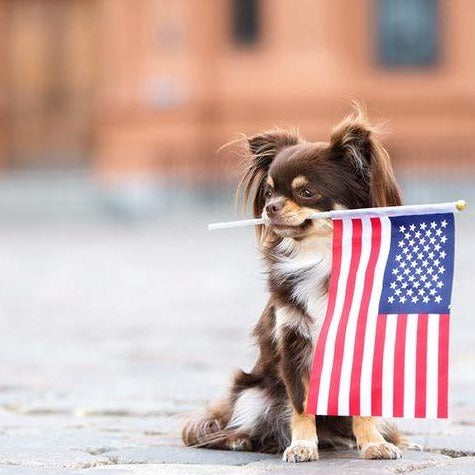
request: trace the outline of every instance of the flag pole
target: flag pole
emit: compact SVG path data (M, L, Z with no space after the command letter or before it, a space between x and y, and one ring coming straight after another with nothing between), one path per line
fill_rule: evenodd
M321 212L310 215L308 219L323 219L327 218L334 219L359 216L363 217L380 216L395 216L411 214L432 214L444 212L460 212L466 210L467 204L463 199L453 202L434 204L412 205L374 208L346 209ZM241 227L260 225L265 224L262 218L250 219L213 223L208 225L208 230L227 229Z

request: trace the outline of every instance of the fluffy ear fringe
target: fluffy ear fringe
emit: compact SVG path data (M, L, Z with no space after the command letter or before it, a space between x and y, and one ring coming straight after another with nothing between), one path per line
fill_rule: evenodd
M256 218L261 216L265 201L264 192L267 173L272 162L279 151L287 147L295 145L301 140L296 130L292 130L273 129L249 138L247 138L248 146L245 168L236 193L236 200L241 202L244 209L251 203L253 214ZM264 226L257 226L256 231L259 239L263 238Z
M376 207L387 206L397 206L401 204L401 194L395 179L390 160L389 155L377 138L381 133L381 128L373 125L368 121L364 108L359 103L353 103L353 112L342 120L332 131L330 145L336 157L349 160L361 178L370 181L372 205Z
M331 148L337 152L340 156L343 155L352 162L357 171L363 173L368 165L369 153L368 155L371 138L379 134L379 129L369 123L365 111L361 105L357 103L353 103L353 111L342 120L332 131L330 143Z

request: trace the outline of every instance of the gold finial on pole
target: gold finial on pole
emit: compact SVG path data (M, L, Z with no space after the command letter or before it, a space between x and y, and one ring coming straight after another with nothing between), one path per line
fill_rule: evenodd
M466 209L467 205L466 201L462 200L458 200L456 203L456 208L458 211L462 211Z

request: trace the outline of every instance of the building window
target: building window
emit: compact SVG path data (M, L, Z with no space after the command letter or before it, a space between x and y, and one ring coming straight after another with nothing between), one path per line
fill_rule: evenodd
M376 0L377 32L377 50L378 62L385 67L426 67L434 65L438 58L438 0Z
M260 9L259 0L232 0L232 15L233 37L235 42L239 45L248 46L252 45L258 41L260 32Z

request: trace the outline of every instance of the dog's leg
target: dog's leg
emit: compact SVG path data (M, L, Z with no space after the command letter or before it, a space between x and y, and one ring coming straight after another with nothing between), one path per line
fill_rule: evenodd
M397 459L402 457L401 451L393 444L386 441L377 428L377 419L373 417L353 417L353 430L362 458L369 459Z
M309 369L306 363L312 350L312 343L297 330L284 327L281 331L281 345L283 357L281 364L282 375L293 410L291 425L291 445L284 451L283 460L287 462L303 462L318 460L318 441L315 420L315 416L306 414L305 409L308 387Z
M287 462L302 462L318 460L318 440L316 430L315 417L298 411L294 407L291 425L291 445L284 451L283 460Z

